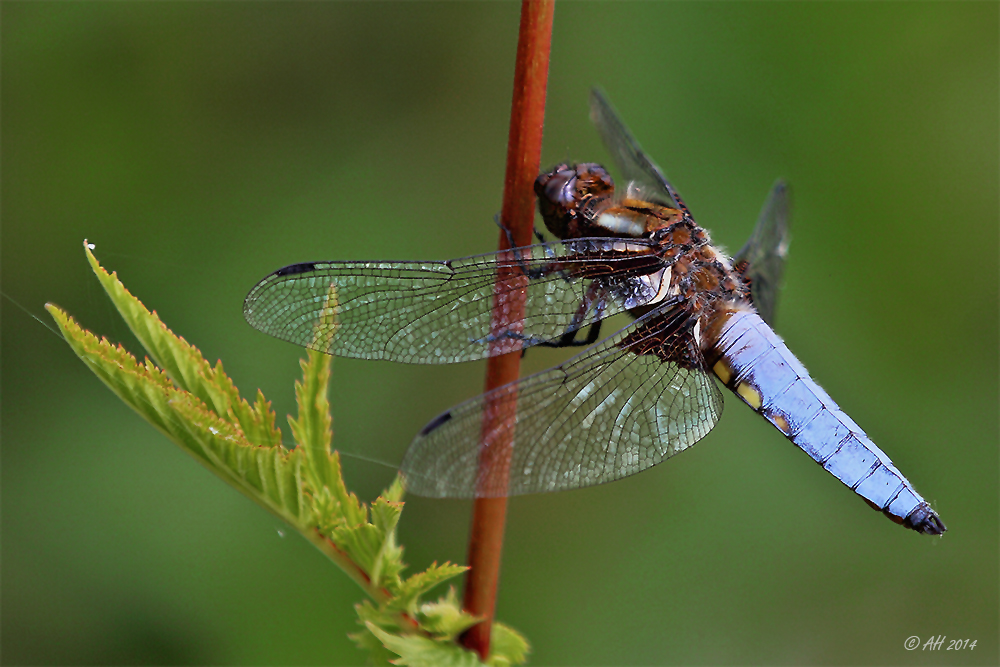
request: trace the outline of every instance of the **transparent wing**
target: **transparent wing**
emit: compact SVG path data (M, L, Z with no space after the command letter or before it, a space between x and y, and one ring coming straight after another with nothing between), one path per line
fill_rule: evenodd
M698 441L710 431L722 413L722 396L713 379L702 368L703 361L691 338L687 311L658 309L563 364L499 388L456 406L430 423L412 443L401 466L411 493L434 497L500 496L563 490L599 484L635 474L658 463ZM483 413L488 409L517 417L501 421L484 435L487 446L499 447L506 429L514 428L509 468L489 451L482 482L477 484Z
M579 239L522 247L516 252L509 251L440 262L318 262L293 265L274 272L253 288L244 302L244 316L252 326L275 337L335 355L413 363L448 363L479 359L513 351L561 337L614 314L650 302L667 287L661 282L663 261L647 240ZM517 274L502 285L502 293L527 292L524 320L511 316L507 328L492 336L490 327L498 268Z
M750 280L751 297L757 310L766 323L773 327L778 294L790 240L789 229L790 196L787 184L782 180L778 180L773 186L750 238L744 246L734 257L735 263L748 262L745 274Z
M624 177L632 183L632 195L637 198L660 203L689 213L681 198L660 169L641 148L604 94L600 89L595 88L590 92L591 119L598 131L602 141L615 160Z

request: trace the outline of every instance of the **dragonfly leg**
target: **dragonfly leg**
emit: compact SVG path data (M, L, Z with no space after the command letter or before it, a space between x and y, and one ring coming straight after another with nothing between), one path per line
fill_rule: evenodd
M504 232L510 251L514 256L515 260L520 267L522 271L529 279L538 277L545 274L536 271L532 271L527 268L522 252L522 248L515 244L511 231L507 225L502 220L500 213L497 213L494 217L494 223Z
M513 249L517 247L514 241L511 230L509 228L503 221L500 213L496 213L493 218L494 222L504 233L509 247Z
M506 340L516 340L522 343L522 358L529 347L536 346L559 348L590 346L598 340L606 304L602 296L602 289L595 280L589 286L569 325L561 336L554 340L543 338L528 336L520 332L508 331L492 334L480 339L469 341L473 343L486 344ZM588 318L588 313L592 313L591 317L592 321L587 329L587 334L585 338L578 340L577 335L584 326Z
M587 336L581 340L575 339L579 329L568 329L560 338L553 340L527 336L516 332L503 332L496 335L492 334L483 338L470 341L479 344L487 344L503 340L516 340L522 342L521 353L522 358L526 355L528 348L536 346L553 348L582 347L590 346L598 340L602 322L597 320L589 325Z
M591 323L587 330L587 336L581 340L577 340L577 335L581 329L577 328L567 330L558 340L544 341L536 343L538 346L555 348L574 347L584 347L592 345L598 340L602 323L602 320L598 320Z
M563 335L557 339L535 343L541 346L558 348L565 347L577 347L590 346L598 340L605 309L605 302L601 297L601 288L597 281L593 281L589 286L570 324ZM593 311L592 320L584 339L578 341L577 336L591 311Z
M515 255L515 259L521 267L523 272L531 279L541 277L548 274L548 271L540 269L530 270L526 267L520 247L515 245L510 229L504 224L499 213L494 216L494 222L504 233L506 237L508 245ZM544 234L538 227L534 227L533 232L534 236L541 244L546 245L544 251L546 258L555 258L555 252L552 248L547 246L548 241ZM563 272L563 277L568 282L572 282L567 278Z

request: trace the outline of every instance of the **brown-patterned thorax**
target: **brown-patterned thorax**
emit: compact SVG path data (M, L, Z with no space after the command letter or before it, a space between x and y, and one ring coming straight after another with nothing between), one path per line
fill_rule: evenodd
M749 307L749 287L742 274L733 267L729 258L711 245L708 233L681 210L639 199L628 192L621 198L614 198L615 186L609 173L600 164L582 163L577 165L561 164L536 179L534 188L539 201L539 209L548 230L561 239L592 237L645 238L653 241L653 245L623 244L624 252L657 255L662 261L662 276L670 288L651 302L630 312L637 318L654 309L664 300L680 298L691 316L692 333L697 344L705 351L715 343L720 325L733 311Z

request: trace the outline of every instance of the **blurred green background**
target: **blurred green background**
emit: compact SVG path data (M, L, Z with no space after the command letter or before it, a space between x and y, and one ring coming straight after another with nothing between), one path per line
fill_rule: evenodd
M96 283L80 248L84 238L137 296L213 361L221 357L245 395L260 386L282 416L291 412L299 349L254 331L242 321L241 300L255 281L284 264L315 259L438 259L490 251L496 243L519 5L513 3L2 3L2 279L5 298L2 325L2 660L7 664L357 664L366 659L344 636L355 629L360 591L306 542L204 470L116 399L48 329L42 303L53 300L94 330L139 351ZM745 241L773 178L784 175L794 186L793 239L777 329L815 376L939 510L950 531L939 541L897 527L864 504L735 399L714 432L691 451L646 473L609 486L511 501L497 616L529 636L535 664L996 664L998 657L998 61L997 3L678 3L568 3L557 6L543 162L607 158L587 120L587 89L600 83L716 241L734 250ZM337 359L334 366L335 447L389 464L346 461L348 485L369 500L387 483L412 436L436 413L482 390L482 364L423 368ZM470 503L409 498L399 531L409 562L464 561ZM910 635L977 639L975 651L905 651ZM528 371L555 361L545 350L527 356Z

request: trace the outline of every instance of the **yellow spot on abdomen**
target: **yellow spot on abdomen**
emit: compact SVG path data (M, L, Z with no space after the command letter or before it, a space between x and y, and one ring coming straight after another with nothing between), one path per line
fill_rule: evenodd
M790 432L790 427L786 419L781 415L773 415L774 425L783 433L788 436Z
M751 386L745 383L740 383L736 388L736 393L740 396L755 410L759 410L762 404L762 400L759 392Z
M727 385L731 379L732 375L730 370L721 358L713 367L713 371L722 382Z

